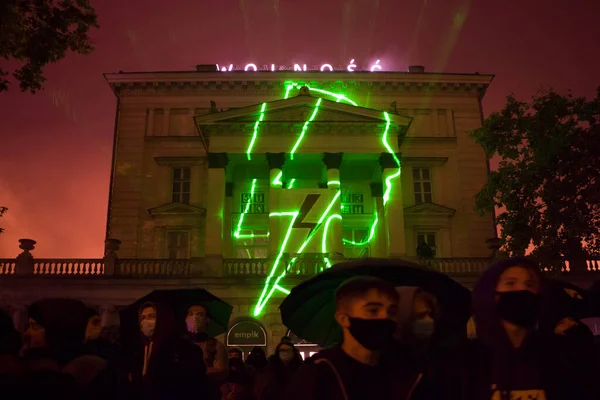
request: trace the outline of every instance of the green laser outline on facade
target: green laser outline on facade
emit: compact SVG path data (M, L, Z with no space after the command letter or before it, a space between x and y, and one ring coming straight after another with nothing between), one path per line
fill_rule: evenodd
M280 281L286 274L310 242L331 210L341 193L338 188L338 191L318 221L317 226L300 247L281 274L276 279L269 291L270 282L273 278L282 259L296 219L300 211L290 212L271 212L268 217L292 217L283 241L281 245L277 256L264 284L262 292L253 312L254 316L259 316L273 294L277 290L289 295L289 290L279 285ZM391 126L391 120L387 112L382 112L386 122L382 138L382 143L384 147L392 156L397 165L397 171L385 178L385 191L383 197L384 206L389 200L392 189L393 181L401 175L401 165L400 161L387 141L387 137ZM344 95L317 88L311 88L307 84L291 82L286 82L284 99L288 98L292 90L305 86L311 91L335 98L337 102L345 102L357 107L357 103ZM318 98L311 116L304 124L299 137L289 154L291 159L303 140L311 122L316 118L323 98ZM247 203L238 223L237 230L234 235L237 239L247 237L255 237L255 235L241 235L244 218L250 207L254 197L256 179L253 179L251 189L249 202ZM251 160L252 149L258 137L259 127L264 118L267 102L261 105L259 118L255 123L252 137L247 150L247 159ZM359 242L343 239L344 243L356 246L365 246L373 240L379 220L379 216L375 210L373 222L369 231L369 236L366 240ZM335 219L342 219L341 215L336 213L329 216L325 223L322 241L322 253L327 254L327 235L331 221ZM283 171L280 171L273 181L271 185L282 186ZM328 269L332 264L326 255L324 261ZM295 178L288 183L288 189L292 188ZM327 184L335 184L340 185L340 181L332 181Z

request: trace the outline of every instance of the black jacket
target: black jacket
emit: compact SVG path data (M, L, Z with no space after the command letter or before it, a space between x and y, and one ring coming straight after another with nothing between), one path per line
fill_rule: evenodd
M416 364L395 356L388 359L383 359L380 365L376 367L370 367L350 358L339 346L319 352L311 361L300 368L294 377L287 391L287 400L343 400L366 399L372 398L380 400L391 399L411 400L426 399L421 389L421 383L423 376L416 368Z

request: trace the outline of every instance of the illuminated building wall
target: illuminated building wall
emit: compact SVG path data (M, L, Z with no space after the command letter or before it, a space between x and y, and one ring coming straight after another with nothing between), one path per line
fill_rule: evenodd
M123 258L190 258L202 276L223 278L229 289L218 289L240 305L235 317L259 317L270 332L277 323L277 303L301 280L343 259L364 256L415 258L417 243L427 240L439 258L489 256L484 240L492 235L492 217L477 215L473 209L474 197L486 180L487 168L483 151L467 134L481 125L481 99L492 77L487 75L380 72L285 72L174 72L107 74L107 79L120 99L110 205L108 234L123 241L119 255Z

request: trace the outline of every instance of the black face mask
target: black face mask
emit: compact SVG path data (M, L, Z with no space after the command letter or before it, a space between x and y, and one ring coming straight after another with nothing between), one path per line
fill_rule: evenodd
M349 317L350 322L350 326L349 330L351 335L364 347L369 350L378 350L391 342L396 329L396 323L389 319L366 319Z
M496 306L496 311L499 317L506 321L510 322L521 327L530 328L534 326L538 319L540 307L540 301L538 295L527 290L520 291L496 292L499 297Z

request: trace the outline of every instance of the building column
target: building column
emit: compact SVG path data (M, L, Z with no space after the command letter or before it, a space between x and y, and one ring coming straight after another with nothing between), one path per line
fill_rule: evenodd
M149 108L148 113L146 128L147 126L146 135L147 136L154 136L154 117L155 109L153 108Z
M266 153L267 160L270 169L269 184L269 213L286 211L290 210L282 210L280 202L282 187L282 179L283 167L285 163L285 153ZM270 217L269 218L269 258L274 258L278 256L281 243L281 218L276 216Z
M385 194L387 189L386 184L387 177L398 175L398 166L393 156L388 153L382 153L380 157L380 163L383 171L382 176L382 180L384 195L383 201L384 211L384 218L386 227L387 247L387 257L394 258L398 258L406 256L406 243L405 236L403 204L401 178L401 174L391 180L391 188L389 196L386 200ZM396 158L400 159L400 154L396 154Z
M342 218L332 218L329 223L328 230L327 249L332 262L343 259L342 221ZM341 190L340 169L343 157L343 153L324 153L323 161L327 168L327 188L332 191L337 192ZM341 211L341 197L340 195L332 209L334 214L340 215Z
M375 235L371 247L371 256L374 257L385 258L387 255L387 242L386 219L384 218L385 212L383 204L383 183L371 183L371 193L373 204L373 209L379 219L375 231Z
M170 109L164 107L163 112L163 117L162 136L169 136L170 120Z
M206 220L205 247L205 260L210 264L206 264L210 269L217 268L217 264L221 264L223 249L223 218L225 203L226 177L226 168L228 161L226 153L208 153L208 186ZM214 269L213 274L218 272Z
M224 210L224 222L223 227L224 237L223 235L224 247L223 256L226 258L234 258L233 247L233 239L232 235L233 231L232 222L233 196L234 184L231 182L226 182L226 188Z

